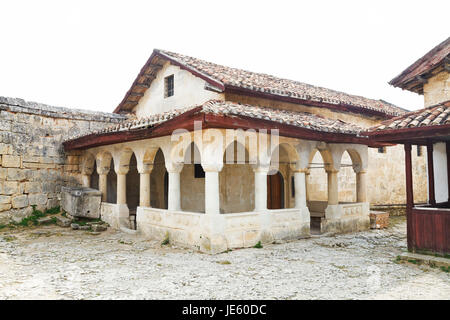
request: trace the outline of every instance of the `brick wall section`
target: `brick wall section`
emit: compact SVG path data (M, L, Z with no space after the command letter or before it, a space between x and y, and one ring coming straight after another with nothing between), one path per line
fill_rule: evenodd
M50 208L59 205L61 185L79 185L79 153L75 152L66 155L63 149L62 142L79 134L98 129L124 120L123 116L114 114L48 106L43 104L25 101L21 99L0 97L0 224L5 224L13 220L18 221L31 213L32 209L31 205L36 205L40 209Z

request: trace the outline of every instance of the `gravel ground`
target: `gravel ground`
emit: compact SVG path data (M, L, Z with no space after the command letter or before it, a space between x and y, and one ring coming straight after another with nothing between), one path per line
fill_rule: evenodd
M159 242L146 240L137 236L110 230L99 235L92 235L83 231L74 231L53 226L30 229L0 231L0 299L327 299L450 299L450 274L430 267L395 263L396 256L406 250L405 221L403 217L393 217L389 228L385 230L374 230L351 234L328 237L323 236L278 244L267 245L260 249L253 248L236 250L218 255L209 255L170 246L161 247Z

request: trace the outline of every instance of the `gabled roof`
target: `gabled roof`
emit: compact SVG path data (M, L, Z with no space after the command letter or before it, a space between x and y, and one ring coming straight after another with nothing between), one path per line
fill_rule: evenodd
M450 101L446 101L441 103L400 116L384 121L380 124L373 127L368 130L373 131L389 130L411 128L416 127L437 126L441 125L450 124Z
M393 86L408 90L416 93L423 94L423 85L429 77L443 70L450 71L450 37L449 37L411 65L400 74L389 82Z
M424 144L428 141L442 141L446 137L450 138L450 100L397 117L384 121L380 124L371 128L362 134L369 136L372 140L388 142L402 142L413 141L419 144Z
M185 119L194 119L203 121L203 128L242 128L240 127L259 129L265 128L276 129L281 125L292 136L304 136L309 139L314 132L324 134L319 138L324 140L331 139L335 142L347 142L351 140L357 144L368 139L359 137L359 133L363 129L356 125L339 120L334 120L310 113L289 111L245 104L241 104L227 101L210 100L201 105L179 109L139 119L130 120L65 141L64 145L67 150L78 148L87 148L100 145L109 144L155 137L155 129L158 135L170 135L174 129L186 128ZM168 130L163 130L164 125L167 125ZM102 136L107 136L107 139L102 139ZM112 137L116 134L116 138Z
M114 112L119 112L129 110L136 106L158 71L162 66L167 61L182 68L203 79L207 82L210 89L220 92L238 92L244 94L257 95L272 99L288 101L301 104L340 109L344 111L356 112L387 117L399 115L407 111L382 100L376 100L315 86L300 82L281 78L261 73L257 73L224 66L176 53L155 49L137 77L132 86Z

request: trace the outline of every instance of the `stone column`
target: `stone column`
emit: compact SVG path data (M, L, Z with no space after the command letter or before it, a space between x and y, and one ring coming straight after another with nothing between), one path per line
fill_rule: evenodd
M91 175L89 174L83 174L82 177L82 186L88 188L90 187L91 177Z
M294 171L294 175L295 197L295 208L303 208L307 206L306 199L306 170L297 170L299 171Z
M102 202L106 202L107 200L107 176L109 172L110 169L108 168L99 168L98 166L97 171L97 172L99 176L99 191L101 192L102 196Z
M267 175L269 170L269 166L259 166L254 169L255 179L255 207L254 211L267 211Z
M117 173L117 204L123 205L121 204L126 204L126 173Z
M337 178L338 170L329 170L328 172L327 170L328 182L328 205L336 205L339 203L338 196L338 180Z
M181 210L181 202L180 179L180 173L183 166L173 166L167 167L167 164L166 167L168 174L169 181L168 190L168 210L179 211Z
M367 195L366 176L366 172L364 171L358 171L360 172L356 172L356 176L357 196L357 202L367 202Z
M219 173L222 168L218 166L208 165L201 164L205 172L205 214L220 214L220 205L219 184Z
M140 201L139 205L143 207L150 207L150 174L153 168L153 165L147 165L139 171L140 175Z

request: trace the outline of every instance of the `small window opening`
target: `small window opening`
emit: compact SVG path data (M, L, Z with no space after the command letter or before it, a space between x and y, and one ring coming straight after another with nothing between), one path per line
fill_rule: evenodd
M379 147L378 149L378 153L386 153L386 147Z
M171 76L165 77L165 98L169 97L174 95L174 75L169 75Z

